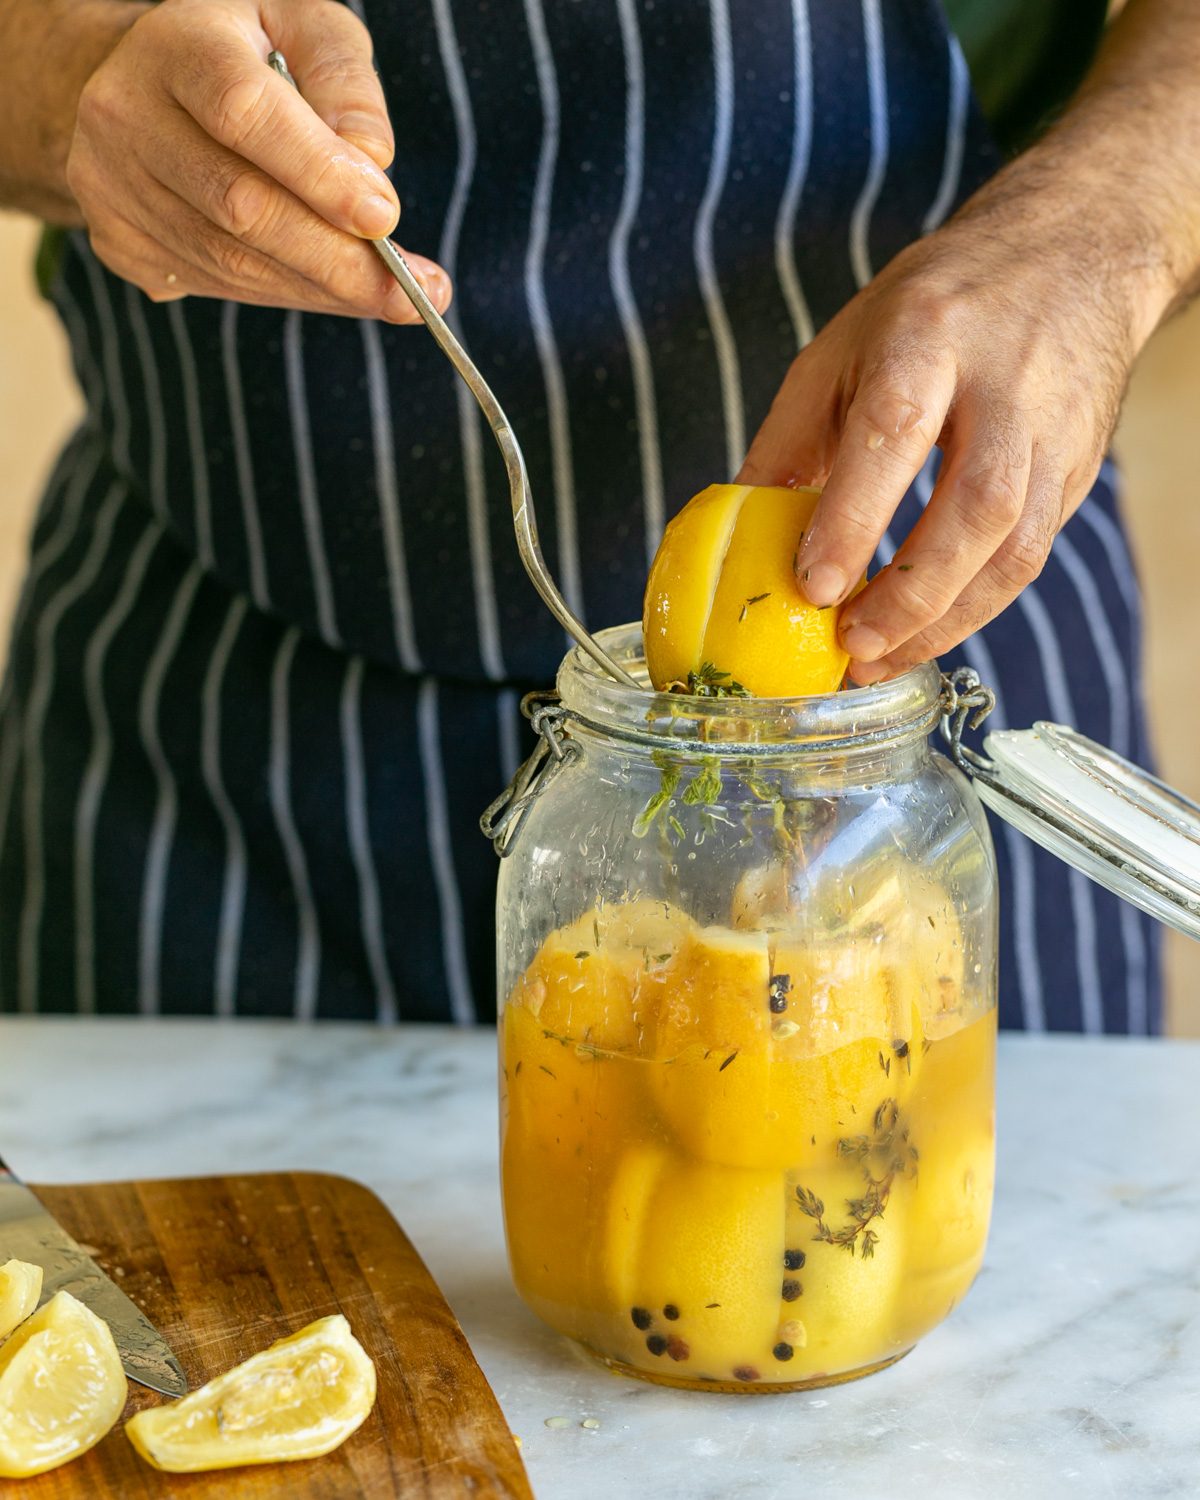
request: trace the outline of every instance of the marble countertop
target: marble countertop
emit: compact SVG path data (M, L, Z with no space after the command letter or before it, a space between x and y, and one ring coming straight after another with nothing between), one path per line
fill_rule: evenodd
M496 1180L495 1054L491 1033L254 1023L0 1020L0 1148L18 1173L41 1182L300 1168L345 1173L374 1187L405 1226L452 1304L517 1434L538 1500L608 1500L648 1490L663 1500L824 1500L1031 1500L1052 1496L1162 1500L1200 1490L1200 1045L1178 1043L1005 1036L1000 1051L998 1198L987 1264L966 1303L904 1362L861 1383L812 1393L750 1397L684 1394L618 1378L587 1362L525 1311L507 1281Z

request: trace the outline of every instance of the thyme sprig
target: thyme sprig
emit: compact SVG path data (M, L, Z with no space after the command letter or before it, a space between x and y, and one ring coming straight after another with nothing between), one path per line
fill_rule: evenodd
M669 684L665 691L703 697L750 697L749 691L726 672L719 670L711 661L704 661L697 670L689 671L686 680L676 680Z
M633 829L634 836L640 838L645 837L659 815L675 795L682 773L680 767L670 762L665 756L656 751L653 758L661 773L660 789L651 796L634 822Z
M862 1259L872 1258L880 1235L869 1226L883 1215L897 1176L916 1177L918 1150L912 1144L895 1099L889 1098L880 1105L874 1115L872 1133L843 1138L838 1141L838 1154L861 1164L866 1187L861 1197L846 1200L847 1222L834 1228L825 1219L825 1204L814 1192L798 1185L794 1191L801 1212L816 1223L815 1240L845 1249L853 1256L857 1245Z

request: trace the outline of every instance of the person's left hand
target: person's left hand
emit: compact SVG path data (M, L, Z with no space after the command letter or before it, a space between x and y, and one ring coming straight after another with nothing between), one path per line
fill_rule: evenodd
M944 452L929 506L886 568L842 609L839 629L858 683L874 682L950 649L1001 611L1041 571L1058 530L1085 499L1103 459L1133 360L1171 300L1171 291L1136 246L1136 225L1114 240L1096 219L1095 185L1027 177L1020 159L943 228L904 250L830 322L794 362L737 478L759 484L824 484L824 492L796 557L799 584L813 604L840 604L866 569L891 518L935 444Z

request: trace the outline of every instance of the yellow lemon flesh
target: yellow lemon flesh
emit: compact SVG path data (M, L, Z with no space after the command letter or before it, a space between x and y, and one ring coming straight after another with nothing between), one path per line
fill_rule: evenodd
M344 1316L338 1314L318 1320L296 1334L279 1341L175 1403L138 1412L124 1430L141 1456L160 1470L183 1473L316 1457L334 1450L363 1423L372 1410L377 1390L374 1364L353 1335Z
M34 1312L41 1294L43 1279L42 1268L16 1260L10 1260L0 1267L0 1341L4 1340L21 1323Z
M35 1314L24 1321L0 1349L0 1476L18 1478L44 1473L88 1451L112 1428L125 1405L128 1384L108 1325L68 1293L60 1292Z
M795 552L817 504L818 489L715 485L696 495L668 525L650 572L645 597L643 628L647 665L653 685L660 691L684 683L707 663L754 696L787 697L831 693L841 685L849 659L837 641L838 609L817 609L803 596L794 574Z

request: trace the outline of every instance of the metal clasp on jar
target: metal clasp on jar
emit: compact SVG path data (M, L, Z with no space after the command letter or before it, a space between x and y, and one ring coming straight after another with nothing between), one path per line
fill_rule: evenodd
M966 729L977 730L995 707L995 693L983 685L977 673L969 667L959 667L949 674L942 674L941 731L954 764L969 777L975 777L987 763L975 752L962 744L962 736Z
M564 768L581 755L580 746L568 736L566 726L569 716L555 692L536 691L525 695L521 702L521 712L530 722L538 738L534 751L520 767L504 792L491 803L480 818L480 827L500 858L506 858L513 850L525 814L533 803Z

